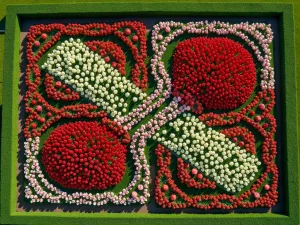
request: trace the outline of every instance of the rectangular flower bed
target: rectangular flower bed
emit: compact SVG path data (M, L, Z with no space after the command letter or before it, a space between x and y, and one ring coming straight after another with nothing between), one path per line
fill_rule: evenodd
M41 5L27 7L21 6L8 7L4 89L5 89L3 130L10 131L3 134L2 168L12 172L3 174L2 187L6 195L2 195L2 213L5 223L26 223L28 217L34 223L46 223L53 219L73 223L93 223L99 218L99 223L135 220L139 222L156 220L162 223L186 221L197 223L205 220L209 223L225 222L233 224L245 219L246 224L270 222L292 224L299 219L298 200L298 156L296 144L295 99L292 11L289 5L252 4L251 9L242 4L141 3L131 4L86 4L83 10L80 4L73 4L68 8L52 5L46 6L56 10L50 12ZM81 211L93 214L80 214L82 219L74 221ZM155 16L150 14L158 9L161 11ZM60 18L50 18L56 12ZM98 11L103 13L103 18L96 15ZM78 18L84 14L90 18ZM205 214L217 213L214 217Z

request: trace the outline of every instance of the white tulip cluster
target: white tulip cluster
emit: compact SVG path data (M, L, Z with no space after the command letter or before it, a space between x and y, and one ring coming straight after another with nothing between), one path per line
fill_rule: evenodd
M234 143L229 140L225 135L210 128L209 128L197 118L189 113L183 113L183 119L179 118L174 121L169 123L170 129L162 129L152 137L154 139L162 143L172 151L195 167L199 169L207 176L211 177L217 184L225 189L229 192L239 192L244 187L248 185L253 181L258 170L257 166L261 165L256 156L249 153L244 149L242 149Z
M54 52L48 54L48 57L42 68L47 69L49 73L57 77L70 86L82 96L95 103L96 105L101 107L115 118L119 118L127 114L128 114L128 104L133 101L134 102L142 101L146 97L146 93L143 93L141 89L137 87L129 80L124 76L121 75L117 69L113 68L110 64L105 62L103 58L98 54L92 51L78 39L76 41L71 38L58 45L53 51Z

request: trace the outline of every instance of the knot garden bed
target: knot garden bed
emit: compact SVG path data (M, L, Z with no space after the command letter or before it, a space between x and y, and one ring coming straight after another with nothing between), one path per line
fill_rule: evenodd
M268 222L294 224L298 219L298 154L297 150L294 63L292 7L282 4L249 4L145 3L96 3L62 5L8 6L7 29L5 49L5 65L3 115L2 171L8 171L2 177L2 210L2 217L6 223L43 223L60 220L65 223L98 223L124 222L139 223L143 222L180 223L184 220L192 224L204 221L211 224L223 222L234 224L244 219L246 223L257 224Z

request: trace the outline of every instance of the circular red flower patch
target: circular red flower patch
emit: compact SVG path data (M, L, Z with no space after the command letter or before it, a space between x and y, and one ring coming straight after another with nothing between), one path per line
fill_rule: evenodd
M66 188L82 190L102 190L117 184L121 181L126 169L126 146L119 141L117 135L105 125L97 122L80 122L71 123L65 124L55 129L46 141L42 150L42 160L46 171L53 180Z
M250 96L254 88L256 80L256 71L252 56L242 45L228 38L212 38L200 37L186 40L178 44L175 50L173 68L173 95L181 98L183 103L188 105L197 113L202 113L202 104L208 109L212 110L225 109L233 109L243 104Z

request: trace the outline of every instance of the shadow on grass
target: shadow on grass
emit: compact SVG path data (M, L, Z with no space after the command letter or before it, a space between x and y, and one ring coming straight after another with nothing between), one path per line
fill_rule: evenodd
M6 17L7 16L3 17L0 21L0 30L5 30ZM0 33L0 34L4 34L5 33Z

